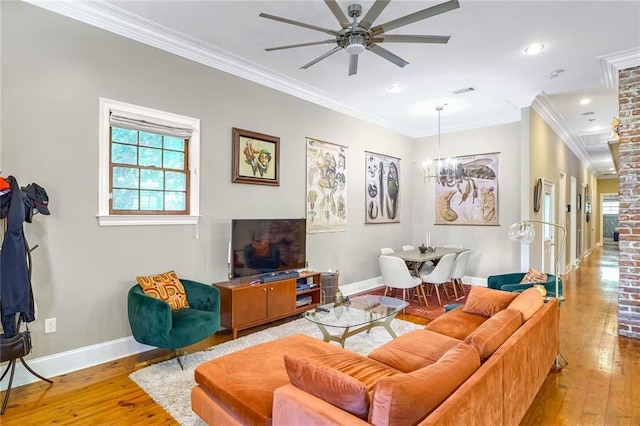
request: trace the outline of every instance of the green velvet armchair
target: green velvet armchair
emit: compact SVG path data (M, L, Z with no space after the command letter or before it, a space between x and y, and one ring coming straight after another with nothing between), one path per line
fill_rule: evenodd
M538 283L520 283L526 273L510 273L508 274L493 275L488 277L487 282L488 288L497 289L505 291L522 291L537 284L543 284L547 291L547 295L551 296L555 296L555 275L551 274L547 274L547 281ZM559 289L559 293L563 294L562 280L559 277L558 281Z
M140 343L161 348L173 350L179 364L183 368L177 349L194 344L210 336L220 329L220 307L219 290L212 286L185 279L180 279L184 287L190 308L171 311L168 303L159 299L146 295L138 284L134 285L128 292L128 315L133 337Z

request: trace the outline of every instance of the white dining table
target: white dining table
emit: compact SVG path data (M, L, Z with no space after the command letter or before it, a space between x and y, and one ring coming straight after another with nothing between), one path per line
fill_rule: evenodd
M429 261L437 261L447 254L456 254L469 250L467 249L452 248L442 247L436 247L435 251L422 253L418 249L406 251L396 251L386 255L396 257L403 259L413 271L415 275L419 277L420 270L425 263Z

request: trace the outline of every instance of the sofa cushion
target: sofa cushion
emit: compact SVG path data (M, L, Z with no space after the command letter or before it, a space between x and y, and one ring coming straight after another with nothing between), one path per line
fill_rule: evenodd
M490 357L493 352L517 330L522 325L522 317L519 311L510 309L505 309L494 315L481 325L463 341L475 347L479 354L481 361L483 361Z
M426 329L438 333L460 340L463 340L480 325L488 319L484 316L464 312L462 306L448 312L432 321L426 326Z
M424 329L418 329L400 336L381 346L369 354L368 357L403 372L411 372L434 363L438 361L448 350L460 343L460 340L435 332Z
M519 294L481 287L474 286L470 291L466 302L463 307L463 311L469 313L481 315L489 317L506 308Z
M547 282L548 278L546 274L537 270L533 268L529 268L529 269L522 279L520 283L543 283Z
M365 385L358 380L333 368L315 365L303 359L298 359L285 355L284 360L287 373L291 382L294 386L362 419L367 419L370 403L369 394Z
M529 288L520 294L509 304L508 309L512 309L517 310L521 313L523 321L526 321L532 316L544 305L544 300L539 290L535 288Z
M171 310L175 310L189 308L189 306L185 290L183 285L178 278L174 271L167 272L151 276L137 276L136 280L146 295L162 300L169 304Z
M464 382L480 365L480 359L475 348L464 343L459 343L447 352L435 363L410 373L401 374L381 379L375 386L369 418L370 423L377 425L406 425L418 423L436 408Z

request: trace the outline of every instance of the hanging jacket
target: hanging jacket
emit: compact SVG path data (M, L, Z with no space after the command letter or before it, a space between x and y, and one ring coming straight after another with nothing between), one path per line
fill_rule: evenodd
M23 227L25 219L25 207L21 191L17 181L12 175L7 178L11 186L11 195L7 218L7 226L0 254L0 315L5 337L10 337L16 333L17 314L22 315L24 322L32 322L35 318L33 297L27 263L27 247Z

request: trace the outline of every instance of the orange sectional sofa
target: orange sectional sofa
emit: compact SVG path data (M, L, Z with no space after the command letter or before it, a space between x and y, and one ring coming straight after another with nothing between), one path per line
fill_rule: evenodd
M242 350L202 364L195 371L196 386L192 389L192 409L209 424L244 425L398 425L519 424L549 372L559 348L559 306L555 300L545 303L536 288L518 294L474 286L465 305L446 313L422 329L407 333L380 347L366 357L304 335L294 335Z

